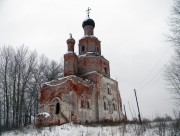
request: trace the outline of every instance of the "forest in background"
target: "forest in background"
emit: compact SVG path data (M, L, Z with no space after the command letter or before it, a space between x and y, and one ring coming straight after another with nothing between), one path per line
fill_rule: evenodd
M36 51L31 51L27 49L24 45L18 48L14 48L11 46L5 46L0 49L0 126L1 132L4 131L22 127L29 125L35 121L35 117L38 112L39 102L39 98L41 86L42 83L56 79L63 76L63 65L62 60L58 62L53 60L49 60L46 56L42 55L38 55Z

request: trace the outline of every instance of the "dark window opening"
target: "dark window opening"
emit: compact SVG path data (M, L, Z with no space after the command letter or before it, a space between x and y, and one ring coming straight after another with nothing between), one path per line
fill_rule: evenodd
M104 104L104 110L107 110L107 106L105 101Z
M116 112L116 106L114 102L113 104L113 108Z
M99 47L97 47L97 52L99 52Z
M107 75L107 67L104 67L104 70Z
M60 110L60 104L58 103L56 103L56 112L54 113L59 114Z
M83 108L84 107L83 102L82 100L81 102L81 108Z
M107 83L107 91L109 95L111 95L111 91L109 83Z
M109 87L108 88L108 94L111 95L111 91Z
M88 100L87 103L87 108L90 108L90 105Z
M82 52L86 51L85 50L85 47L83 45L82 47Z

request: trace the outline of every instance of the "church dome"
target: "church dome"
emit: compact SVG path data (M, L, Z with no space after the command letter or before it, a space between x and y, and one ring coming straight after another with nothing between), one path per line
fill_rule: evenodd
M95 27L95 23L93 19L87 18L87 19L83 21L82 25L83 29L86 25L90 25L94 27Z
M73 44L74 46L75 42L74 38L72 38L72 34L70 34L70 38L68 38L66 42L68 43L66 44Z

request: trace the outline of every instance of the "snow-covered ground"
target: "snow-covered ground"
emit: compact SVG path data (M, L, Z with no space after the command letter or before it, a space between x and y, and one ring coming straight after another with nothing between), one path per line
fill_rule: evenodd
M85 127L87 126L69 124L65 124L65 125L53 127L49 127L38 129L34 128L31 126L20 130L16 130L4 133L3 134L2 136L16 136L14 135L23 136L171 136L171 134L170 127L166 126L148 125L139 125L135 124L131 125L124 125L122 124L118 126L97 126L95 127L91 126Z

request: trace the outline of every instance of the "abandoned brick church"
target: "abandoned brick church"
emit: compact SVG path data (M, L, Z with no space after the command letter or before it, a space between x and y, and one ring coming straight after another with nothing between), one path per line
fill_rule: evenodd
M110 78L110 70L109 61L101 55L101 42L94 36L94 32L95 24L94 20L90 18L88 13L88 18L82 22L82 26L84 30L84 35L79 41L79 56L74 51L75 40L72 38L72 34L67 41L67 45L68 51L64 56L64 77L43 84L41 91L40 98L40 107L39 112L41 113L37 116L36 125L39 126L44 126L59 125L64 124L70 122L82 124L87 123L101 122L108 121L114 122L121 121L124 117L122 110L122 103L120 93L118 87L118 82Z

